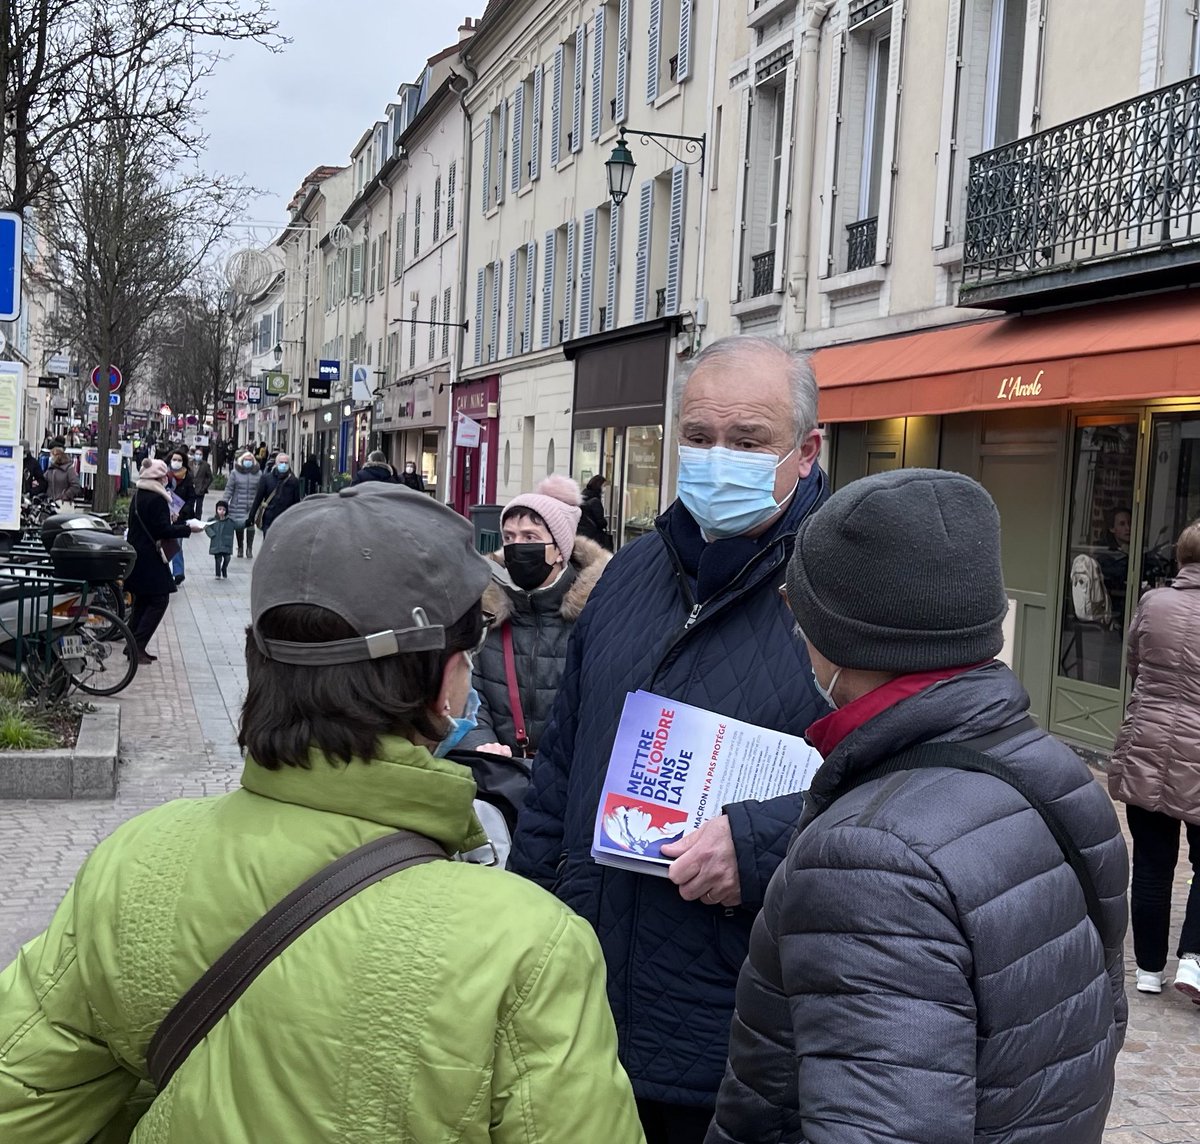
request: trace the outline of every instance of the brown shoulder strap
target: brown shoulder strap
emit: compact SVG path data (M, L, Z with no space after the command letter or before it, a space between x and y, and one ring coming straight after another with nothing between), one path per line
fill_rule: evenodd
M528 757L528 738L524 714L521 702L515 662L514 639L511 622L506 621L501 628L501 632L507 688L516 741L522 757Z
M433 840L402 829L362 846L322 869L273 907L229 947L169 1012L150 1042L146 1062L150 1076L160 1093L196 1045L206 1036L267 965L319 919L368 886L410 867L450 856Z

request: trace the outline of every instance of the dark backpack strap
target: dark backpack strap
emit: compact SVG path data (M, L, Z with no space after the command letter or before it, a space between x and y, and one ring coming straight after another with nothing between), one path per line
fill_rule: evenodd
M986 774L998 779L1017 791L1041 817L1078 880L1084 896L1088 915L1099 934L1103 935L1101 903L1090 872L1082 855L1068 831L1056 814L1032 792L1018 775L996 758L983 753L974 746L959 742L929 742L906 749L858 775L835 792L837 798L864 784L903 771L938 768L952 769ZM975 744L989 737L985 736L970 742Z
M370 842L328 865L278 903L233 943L185 994L164 1019L151 1040L146 1057L147 1069L158 1091L162 1091L196 1045L207 1035L266 966L314 923L366 887L409 867L449 857L445 850L433 840L402 829Z
M515 659L514 639L511 622L505 622L501 628L501 633L507 689L516 742L522 758L527 757L529 742L524 714L520 698Z

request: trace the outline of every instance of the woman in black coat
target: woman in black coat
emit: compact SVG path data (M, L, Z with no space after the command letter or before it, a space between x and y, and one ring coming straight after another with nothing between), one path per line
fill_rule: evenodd
M597 474L588 481L584 489L581 507L582 512L577 534L595 542L611 552L613 545L602 500L603 487L607 482L607 478L601 474Z
M130 503L128 538L138 554L134 567L124 585L135 597L129 624L138 647L138 663L147 665L157 658L147 652L147 645L165 614L169 601L169 595L177 590L170 566L164 559L158 542L173 540L178 541L204 528L200 521L176 522L171 517L171 495L167 486L171 476L168 466L160 460L149 460L143 466Z

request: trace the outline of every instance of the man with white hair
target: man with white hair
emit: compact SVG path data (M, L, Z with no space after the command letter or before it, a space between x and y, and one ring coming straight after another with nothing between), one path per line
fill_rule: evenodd
M738 803L662 852L673 860L668 880L597 865L590 857L593 820L626 694L642 689L744 721L797 735L827 709L815 689L805 647L794 638L780 590L797 529L826 497L826 480L818 465L817 388L807 360L767 339L741 335L716 342L697 356L683 386L679 415L678 500L658 519L655 531L622 549L610 563L576 626L552 717L533 765L532 787L519 823L510 866L548 887L595 926L604 949L623 1062L633 1082L649 1144L689 1144L703 1139L722 1077L737 974L747 952L751 926L802 810L800 795Z
M299 480L291 470L290 457L285 452L279 452L275 456L271 465L263 474L259 482L249 517L250 522L260 527L265 538L270 526L281 514L301 501L303 496Z

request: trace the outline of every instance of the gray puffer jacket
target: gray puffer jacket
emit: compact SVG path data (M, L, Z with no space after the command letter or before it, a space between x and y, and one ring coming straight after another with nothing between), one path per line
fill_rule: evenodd
M504 623L511 623L518 690L530 745L528 757L532 758L552 708L564 668L568 642L576 622L611 556L595 542L576 536L570 563L560 578L548 588L525 592L495 578L485 591L481 606L497 618L476 663L473 683L480 696L478 727L463 740L463 748L474 748L483 743L498 742L510 747L516 755L518 749L505 667L501 629ZM502 549L491 556L500 571L505 567Z
M238 527L243 527L253 504L262 475L256 463L250 472L245 472L236 464L228 477L226 488L220 497L229 504L229 516L237 523Z
M708 1144L733 1141L802 1144L1099 1144L1113 1091L1114 1064L1126 1026L1122 946L1126 928L1127 851L1110 800L1077 755L1034 727L989 748L1062 819L1092 873L1102 907L1101 933L1089 920L1079 883L1037 812L1011 787L988 775L945 769L905 771L864 783L821 811L831 790L904 748L924 741L973 739L1008 727L1026 714L1029 698L1008 668L995 662L935 684L868 719L833 748L813 782L798 834L770 884L738 986L729 1062Z

